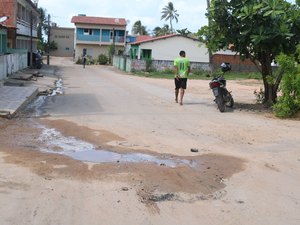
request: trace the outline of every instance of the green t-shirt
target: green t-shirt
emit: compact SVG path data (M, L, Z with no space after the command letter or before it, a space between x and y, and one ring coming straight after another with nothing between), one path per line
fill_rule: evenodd
M188 59L184 57L179 57L174 60L174 66L178 68L178 73L177 75L181 78L187 78L188 76L188 68L190 67L190 63L189 59ZM176 75L175 76L176 78Z

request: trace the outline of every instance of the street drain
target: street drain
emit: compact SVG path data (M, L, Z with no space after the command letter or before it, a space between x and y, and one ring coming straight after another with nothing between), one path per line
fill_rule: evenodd
M65 155L77 160L85 162L98 163L153 163L161 166L165 166L173 168L177 167L179 165L187 165L191 167L196 167L196 162L192 160L169 158L166 156L159 157L147 154L141 153L119 153L106 150L102 149L97 149L96 146L82 140L79 140L74 137L67 137L63 136L60 132L55 129L51 128L51 129L43 127L43 131L39 139L45 147L42 148L41 151L45 152Z

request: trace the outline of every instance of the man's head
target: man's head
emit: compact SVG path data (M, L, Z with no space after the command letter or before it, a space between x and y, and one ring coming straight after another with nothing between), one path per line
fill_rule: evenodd
M186 54L185 51L181 50L183 51L180 51L179 55L182 57L185 57Z

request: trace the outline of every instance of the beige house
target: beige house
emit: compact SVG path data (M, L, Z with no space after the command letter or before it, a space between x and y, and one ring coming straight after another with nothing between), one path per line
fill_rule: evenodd
M50 42L54 42L53 41L57 44L57 49L55 50L51 50L50 54L51 56L68 57L73 57L74 53L74 37L75 29L73 28L69 28L52 26L50 30L51 30L50 35Z
M208 63L209 61L209 57L208 50L204 44L198 40L193 38L182 36L178 34L171 34L164 36L153 38L147 40L139 41L131 43L131 50L130 54L132 58L143 59L149 58L155 60L162 60L167 61L174 60L174 58L179 57L179 52L183 49L186 53L187 58L189 58L191 62L195 62Z

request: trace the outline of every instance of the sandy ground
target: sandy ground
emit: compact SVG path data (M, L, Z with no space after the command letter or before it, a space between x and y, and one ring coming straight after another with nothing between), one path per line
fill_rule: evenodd
M254 80L228 82L228 87L232 92L237 106L232 110L228 109L225 113L220 113L212 100L212 94L208 87L208 81L189 81L183 107L175 103L173 93L173 82L169 80L134 77L115 71L112 67L89 66L85 69L78 65L74 65L69 59L54 58L52 63L59 68L59 74L63 79L66 94L48 98L42 108L31 114L25 113L19 118L8 121L0 120L0 213L0 224L153 224L226 224L231 225L250 224L295 225L300 223L300 157L299 120L279 120L268 111L255 105L255 97L252 91L260 89L261 83ZM105 150L122 155L136 153L168 160L175 162L175 166L164 162L153 163L147 162L134 163L124 162L122 158L113 162L99 163L81 161L63 154L72 136L82 142L92 144L97 152ZM60 132L47 138L43 138L45 131ZM191 152L192 147L199 152Z

